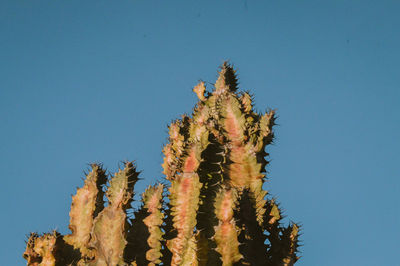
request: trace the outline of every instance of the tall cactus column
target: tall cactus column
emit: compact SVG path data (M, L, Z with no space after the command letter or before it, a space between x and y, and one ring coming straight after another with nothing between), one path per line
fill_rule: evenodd
M164 148L164 172L174 188L185 176L187 184L201 182L197 188L200 192L198 203L187 195L180 194L181 202L191 203L192 213L175 205L174 196L179 192L172 190L170 195L173 210L172 215L176 221L188 220L187 215L194 215L195 210L199 210L196 215L197 223L195 227L191 224L184 227L192 233L186 234L185 247L191 246L197 252L197 256L191 256L192 262L204 265L231 265L235 263L249 264L272 265L277 262L290 264L296 262L297 238L297 231L291 229L291 238L284 237L285 230L279 226L279 218L270 223L270 216L272 211L276 212L277 206L271 207L272 202L266 200L267 191L263 191L267 162L265 158L268 154L264 148L273 141L273 127L275 123L275 111L260 114L253 111L252 98L248 92L237 93L237 79L233 68L225 62L221 69L213 91L207 92L203 81L193 88L199 100L191 116L185 116L171 124L169 128L170 137L169 142ZM271 245L270 238L271 223L279 227L277 237L282 245L285 243L295 251L271 255ZM172 265L186 265L181 259L186 251L169 246L174 258L181 258L177 260L172 259ZM196 234L198 241L194 243L189 242ZM178 236L173 241L179 240L180 230L176 225ZM197 191L189 195L197 195ZM291 228L297 228L294 224Z

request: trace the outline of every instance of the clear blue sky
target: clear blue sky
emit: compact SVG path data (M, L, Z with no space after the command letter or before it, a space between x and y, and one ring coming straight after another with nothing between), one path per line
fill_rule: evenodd
M167 124L181 114L190 112L197 98L190 90L200 80L215 82L218 66L227 58L237 67L241 88L254 92L257 110L276 107L279 117L275 144L270 150L272 160L267 188L279 201L289 219L303 224L302 258L297 265L350 265L399 265L400 211L399 153L400 149L400 29L400 1L335 0L329 1L257 1L253 0L173 1L134 0L112 1L20 1L2 0L0 4L0 163L2 187L0 198L3 205L1 220L0 265L24 265L23 257L25 235L32 231L44 232L56 228L63 233L68 233L68 215L71 196L82 183L83 172L91 162L102 162L111 171L115 171L122 160L135 160L144 180L137 185L138 195L148 185L161 178L162 147L166 142Z

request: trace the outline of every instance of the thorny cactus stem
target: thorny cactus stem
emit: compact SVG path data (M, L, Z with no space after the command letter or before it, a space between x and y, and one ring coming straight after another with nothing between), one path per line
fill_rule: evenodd
M149 232L149 236L147 242L150 248L146 253L146 259L150 262L149 265L155 265L161 263L160 257L162 256L161 251L162 245L161 243L163 234L164 234L160 228L163 222L164 215L161 211L162 205L162 201L163 185L159 184L158 186L154 187L149 187L142 196L145 210L147 208L148 215L143 221L147 227Z
M119 171L111 180L110 185L106 193L109 205L95 218L89 245L91 247L96 251L94 265L119 265L124 263L123 258L124 249L127 243L126 239L127 229L127 219L126 210L129 208L132 201L133 193L133 188L138 179L138 174L133 166L132 162L127 162L124 169Z
M216 197L215 202L215 213L220 223L215 227L215 236L214 236L217 246L216 251L221 254L221 259L224 265L231 265L236 262L240 260L243 256L240 254L239 249L238 234L239 230L236 226L235 221L233 217L237 202L237 194L235 189L231 189L221 188Z
M297 261L299 226L292 223L286 228L281 225L281 213L274 199L266 199L267 192L263 188L267 163L266 146L272 142L276 113L272 110L262 115L254 111L252 96L247 92L238 92L238 83L234 69L225 62L221 68L213 91L207 91L205 83L201 82L193 88L199 100L191 116L183 116L169 125L169 141L163 149L164 156L163 173L170 184L167 190L163 184L148 187L142 195L142 204L134 213L134 218L127 214L133 199L133 188L138 179L138 172L130 161L109 180L101 166L93 164L92 170L87 176L83 187L73 196L70 214L70 234L65 236L55 232L40 236L34 233L30 235L24 255L29 265L235 265L292 265ZM107 198L107 204L102 200L105 194Z
M92 230L94 219L103 208L103 194L102 187L107 181L105 172L100 165L92 164L92 171L88 174L83 187L78 189L76 195L72 197L72 202L70 214L70 223L69 227L72 233L64 237L64 240L75 248L80 250L83 256L90 256L90 250L87 249L90 239L90 235Z

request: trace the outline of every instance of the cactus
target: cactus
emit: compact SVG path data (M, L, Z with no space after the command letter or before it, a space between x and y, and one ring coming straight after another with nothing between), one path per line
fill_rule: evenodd
M191 116L183 116L169 125L169 141L163 149L164 159L162 166L167 184L160 184L148 187L142 195L142 204L131 216L127 215L132 204L134 187L139 175L134 164L130 161L110 179L100 165L92 164L83 187L78 189L72 200L69 226L71 234L63 236L56 231L41 235L31 233L23 256L29 265L293 265L298 259L298 246L299 226L293 223L286 227L281 224L282 215L276 200L268 198L263 186L268 162L266 148L273 140L273 127L275 123L275 112L271 110L262 115L253 111L252 96L247 92L237 92L238 82L233 67L224 62L212 92L206 91L205 83L201 82L193 88L199 100ZM103 199L105 195L107 199L107 205Z

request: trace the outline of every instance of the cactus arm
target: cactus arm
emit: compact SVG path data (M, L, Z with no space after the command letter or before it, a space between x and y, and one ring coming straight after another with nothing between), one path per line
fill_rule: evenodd
M237 194L234 189L230 189L222 188L216 197L215 204L215 213L220 223L215 227L215 234L214 238L216 242L217 246L216 251L221 254L222 265L233 265L233 263L238 262L242 257L239 251L238 233L239 229L236 227L235 222L233 217L234 213L234 209L237 201Z
M299 246L298 241L299 231L300 229L298 225L294 223L285 228L280 226L280 222L282 218L279 208L274 199L267 201L265 206L266 212L264 216L264 230L268 231L269 233L267 237L270 243L270 247L267 253L268 259L268 263L275 265L282 265L289 266L294 264L299 258L297 255Z
M166 176L166 180L172 180L179 166L179 158L182 154L184 149L183 144L184 137L181 132L183 126L180 120L178 120L170 124L169 129L169 143L163 149L164 156L164 160L162 165L163 169L163 172Z
M244 188L249 186L253 182L264 177L261 173L261 164L257 162L257 158L253 144L252 142L245 143L244 139L249 139L246 133L246 128L245 117L241 110L240 102L232 95L227 95L225 100L221 104L221 115L224 119L221 119L221 127L225 130L225 135L229 143L229 160L232 162L229 166L229 178L232 186L238 188Z
M177 172L183 173L186 172L193 172L198 168L200 161L200 154L207 144L207 137L205 127L200 124L194 123L187 117L183 117L182 120L177 120L169 126L170 139L170 143L165 146L163 150L164 156L165 154L163 165L163 172L166 176L167 180L172 180Z
M107 179L104 171L99 165L93 164L92 167L92 171L87 175L84 186L78 189L76 195L72 197L72 202L70 214L70 223L69 227L72 233L64 237L64 240L69 244L80 250L83 256L85 256L89 254L88 245L89 241L94 219L103 208L103 196L102 185L104 185Z
M246 93L239 97L232 93L227 93L221 100L219 111L221 118L220 125L224 130L224 134L229 143L228 147L229 161L228 167L229 171L227 176L229 177L230 185L242 191L244 189L249 188L253 197L257 215L258 224L262 226L262 218L265 211L264 206L265 202L264 198L268 192L262 190L264 174L262 174L263 166L264 154L258 155L255 141L259 141L256 135L254 128L258 126L255 121L260 119L257 115L252 112L251 96ZM265 151L258 151L259 154ZM262 158L261 162L258 158Z
M23 256L27 261L27 265L55 265L56 261L55 255L56 247L56 241L57 235L49 233L39 237L36 233L31 233L31 234L28 240L27 247L25 251Z
M244 140L244 136L245 118L240 108L241 106L239 102L233 94L226 94L224 98L222 98L219 106L222 118L220 121L221 126L225 131L225 135L228 140L235 145L240 145Z
M270 247L267 253L268 259L268 264L278 264L282 263L283 256L282 256L280 251L281 249L281 229L279 225L282 217L279 208L274 199L267 201L265 207L266 211L264 215L264 230L268 232L268 236L267 237L270 244Z
M95 261L95 265L115 265L123 263L123 255L124 249L127 243L126 239L126 209L130 207L133 195L133 188L138 179L138 174L131 162L127 162L124 169L119 171L110 181L110 185L106 193L109 203L109 204L95 219L93 229L91 236L90 246L96 250Z
M276 117L275 116L275 112L274 110L270 110L270 111L261 116L258 123L259 132L256 147L257 147L257 151L261 151L264 150L265 146L270 144L272 142L274 135L272 129L275 124Z
M40 255L37 253L36 253L34 249L36 240L38 238L38 234L37 233L33 233L31 232L26 243L26 248L23 254L23 257L26 261L27 259L27 265L38 265L40 262Z
M23 256L27 261L27 265L32 266L43 265L43 266L66 265L70 264L75 263L80 259L79 251L73 249L73 247L65 242L62 235L55 231L50 232L52 233L46 233L40 236L35 233L31 233L27 242L27 246Z
M161 244L163 233L160 228L163 222L164 215L161 211L162 205L162 195L164 187L161 184L156 187L149 187L144 193L142 197L143 198L144 206L147 209L148 215L143 221L148 228L149 236L147 242L150 248L146 253L146 259L150 262L149 265L155 265L161 263L160 257L162 256L161 251Z
M184 253L181 264L179 265L189 265L198 266L199 262L198 254L197 250L198 250L196 238L196 235L192 235L192 237L188 240L187 244L187 248L185 252Z
M201 186L197 172L202 160L201 155L208 145L208 132L205 126L209 115L209 108L205 105L199 102L198 108L194 110L193 119L185 117L180 121L173 122L170 127L170 146L166 146L165 151L166 157L175 158L179 152L180 156L178 164L171 159L165 158L163 166L165 172L172 173L167 179L171 180L170 197L171 214L173 218L173 228L177 231L177 236L167 242L168 247L172 253L171 264L175 265L198 264L197 251L194 230L196 223L196 214L200 201L199 197ZM176 168L175 174L168 170L174 167ZM177 140L182 140L182 136L184 141L177 145ZM179 131L177 126L179 124Z
M172 182L170 189L170 197L171 213L173 217L173 228L177 231L177 235L174 239L170 240L167 244L172 253L171 265L190 265L184 260L187 258L186 253L191 251L193 244L189 242L193 235L193 231L196 224L196 213L198 209L199 199L201 184L198 175L194 173L186 173L177 176Z
M166 177L167 180L172 180L172 176L174 176L177 166L177 162L176 155L172 148L172 145L170 144L166 144L168 145L165 145L162 151L164 155L163 163L162 165L163 169L163 173Z
M34 249L35 253L39 254L42 259L40 265L47 266L51 266L56 265L56 245L57 235L55 234L46 234L41 237L36 239L36 243Z
M239 97L234 93L234 90L221 90L225 93L219 97L217 107L220 119L217 121L223 130L223 134L228 142L229 154L229 161L232 161L229 165L229 177L231 185L234 187L242 189L249 186L253 182L264 177L261 173L262 165L257 161L256 150L253 143L248 141L252 139L253 130L251 130L251 125L252 126L246 118L251 111L251 103L248 99L243 101L243 95L241 102ZM227 79L226 73L230 73L234 76L234 72L229 65L224 65L216 84L216 92L219 86L231 88L236 86L236 77L230 77L230 83ZM222 86L217 84L231 84ZM232 85L232 80L234 81Z
M286 266L291 266L300 258L296 256L296 255L298 247L298 237L299 229L298 225L294 224L292 224L283 230L283 243L285 247L286 254L284 254L283 265Z
M116 208L106 207L95 220L94 228L93 228L91 245L96 251L95 260L97 265L116 265L120 263L123 255L123 251L127 242L126 241L124 236L125 230L124 226L125 224L126 214L120 209Z
M202 80L200 83L199 81L199 85L198 83L193 89L193 93L194 91L198 97L200 101L205 101L205 99L206 99L204 94L206 89L205 84Z
M132 202L134 193L133 192L134 186L138 180L138 172L136 172L136 168L132 162L126 162L124 169L119 171L110 181L110 185L106 193L109 203L109 204L115 208L120 207L124 210L130 207L130 203Z
M234 92L237 90L238 86L238 81L236 75L236 71L226 62L224 62L219 73L219 76L215 84L215 90L212 94L218 95L223 94L229 91L230 92Z
M260 117L259 115L257 118L258 122L256 124L258 125L249 126L258 129L257 133L254 132L250 137L250 143L252 143L250 150L254 154L255 152L257 163L253 160L252 165L257 165L257 169L259 167L260 174L265 171L265 166L269 163L265 160L265 156L269 154L264 151L265 147L271 143L273 139L273 133L272 128L275 124L275 111L271 110L271 111L267 113ZM260 178L253 179L253 182L251 182L249 188L250 188L251 196L254 200L258 224L262 227L265 210L264 206L266 203L265 196L267 195L267 191L264 191L262 187L264 182L263 178L264 176L263 174L260 180ZM256 140L253 143L251 140L252 140ZM251 128L249 131L251 132Z
M279 227L273 228L270 232L271 236L269 237L271 245L271 248L268 252L269 262L273 265L282 265L289 266L293 265L299 258L297 255L299 245L298 240L299 227L295 224L292 224L285 228Z

